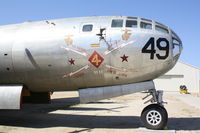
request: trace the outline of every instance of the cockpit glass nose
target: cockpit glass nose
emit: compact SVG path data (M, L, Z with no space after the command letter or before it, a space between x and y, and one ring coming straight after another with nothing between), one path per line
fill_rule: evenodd
M175 57L181 54L182 48L182 43L180 39L175 32L172 31L172 38L173 52L173 57Z
M173 44L173 55L174 57L180 54L181 52L181 45L179 41L174 38L172 38Z

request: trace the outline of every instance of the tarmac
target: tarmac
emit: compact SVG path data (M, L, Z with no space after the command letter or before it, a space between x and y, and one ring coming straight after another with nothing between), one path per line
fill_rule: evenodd
M142 124L140 120L140 114L142 110L146 105L142 99L146 94L141 93L133 94L128 95L110 99L108 99L97 102L85 104L79 104L78 92L57 92L52 95L52 104L25 104L22 109L17 111L1 110L0 113L0 133L41 133L45 132L52 133L94 133L142 133L157 133L155 132L164 133L200 133L200 99L199 97L187 94L171 93L168 92L164 93L164 101L169 102L165 106L168 112L169 117L167 130L150 130L145 128Z

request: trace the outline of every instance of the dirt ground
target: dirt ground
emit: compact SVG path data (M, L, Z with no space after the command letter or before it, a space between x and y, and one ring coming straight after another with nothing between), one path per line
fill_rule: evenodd
M130 133L137 132L135 133L144 132L156 132L154 131L145 129L140 121L140 114L142 110L146 105L144 104L142 99L146 94L141 93L128 95L110 99L104 100L98 102L86 104L79 104L79 101L77 92L57 92L53 94L52 99L53 99L51 104L27 104L23 106L22 110L16 111L0 110L0 133L45 133L81 133L94 132L100 133L104 132L108 133ZM168 93L164 93L164 100L169 103L165 105L169 115L168 128L170 130L164 130L163 132L185 132L189 133L194 132L194 133L198 132L200 133L200 109L194 106L187 104L182 100L177 97L184 97L184 95Z

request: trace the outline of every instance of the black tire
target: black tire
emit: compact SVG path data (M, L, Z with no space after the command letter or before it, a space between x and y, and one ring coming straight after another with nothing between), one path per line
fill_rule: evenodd
M168 118L168 114L166 110L163 106L161 106L158 104L151 104L144 108L141 114L141 120L145 127L149 129L159 130L164 129L167 125ZM154 114L153 116L151 115ZM157 119L156 117L157 115Z

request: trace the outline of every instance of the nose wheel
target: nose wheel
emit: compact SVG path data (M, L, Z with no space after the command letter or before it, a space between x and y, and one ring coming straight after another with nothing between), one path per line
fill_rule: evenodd
M162 106L158 104L151 104L149 105L143 109L142 113L141 114L141 120L145 127L151 129L157 129L155 130L163 129L167 126L168 116L166 109Z
M157 91L154 89L152 89L147 92L148 93L149 93L144 99L145 99L150 96L152 96L152 98L144 103L150 102L153 103L144 108L141 114L141 120L145 127L151 129L157 129L155 130L163 129L167 126L168 116L168 114L166 110L163 105L164 102L162 100L163 92L161 91Z

